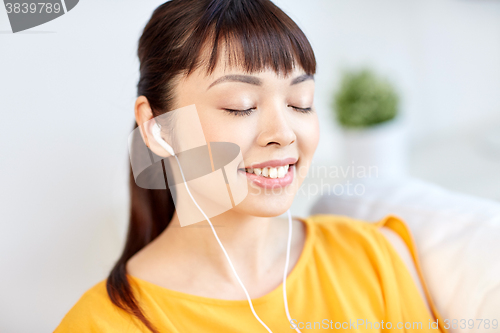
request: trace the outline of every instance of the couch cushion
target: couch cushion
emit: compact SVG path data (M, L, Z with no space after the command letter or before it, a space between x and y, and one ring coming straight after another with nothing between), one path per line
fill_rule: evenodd
M343 215L374 222L389 214L396 215L405 221L410 228L417 246L419 256L421 260L423 273L437 307L444 319L479 319L500 320L500 203L447 190L437 185L415 178L399 180L380 180L372 179L356 182L359 195L352 194L353 184L345 185L344 195L324 195L311 208L311 214L326 213ZM452 332L462 332L459 329Z

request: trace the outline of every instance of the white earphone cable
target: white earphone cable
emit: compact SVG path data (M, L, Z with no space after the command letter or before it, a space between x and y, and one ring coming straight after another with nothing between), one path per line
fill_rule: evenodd
M198 209L199 209L210 225L215 237L227 259L234 274L239 283L243 290L246 296L250 306L252 312L258 321L266 328L269 333L273 333L267 326L260 318L255 311L249 295L245 287L239 277L225 249L217 235L215 230L211 222L208 217L199 206L189 190L189 189L185 180L180 163L176 155L174 155L178 163L185 186L188 193Z
M243 290L245 294L252 312L255 317L266 329L269 333L273 333L269 328L260 318L255 311L249 295L246 289L238 275L223 245L218 237L214 228L209 218L208 217L199 206L188 188L182 169L180 162L177 156L173 151L172 147L167 144L161 137L160 132L153 130L154 137L159 144L175 157L179 166L180 172L187 191L196 206L200 211L208 222L216 239L220 246L236 278ZM292 232L292 221L290 212L288 209L289 229L285 268L283 278L283 294L286 314L289 321L291 324L291 318L288 307L286 292L286 280L289 262ZM297 332L301 333L299 329L295 328ZM164 142L167 146L165 148Z

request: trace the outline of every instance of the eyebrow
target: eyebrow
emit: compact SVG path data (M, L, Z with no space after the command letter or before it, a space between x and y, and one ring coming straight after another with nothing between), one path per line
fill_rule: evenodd
M254 76L246 75L238 75L234 74L232 75L226 75L219 78L210 84L207 90L217 84L224 82L241 82L250 84L258 86L262 86L262 80ZM314 76L309 74L303 74L293 79L290 85L294 85L303 82L307 80L314 80Z

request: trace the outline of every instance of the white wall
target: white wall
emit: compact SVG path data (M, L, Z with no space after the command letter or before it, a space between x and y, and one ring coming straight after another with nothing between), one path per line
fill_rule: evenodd
M0 8L0 171L0 314L1 333L20 332L51 332L84 291L105 277L119 253L127 217L127 137L133 124L133 105L138 74L136 51L138 37L152 11L161 1L105 1L88 0L80 2L72 11L56 20L22 33L11 34L5 11ZM338 135L329 108L331 93L339 81L339 69L368 63L398 84L403 98L402 109L410 125L415 142L442 131L456 131L488 123L498 118L500 104L500 1L432 0L405 1L387 0L313 1L281 0L276 2L297 21L309 37L317 55L318 64L316 104L321 120L321 140L315 161L329 161L338 159Z
M418 141L434 133L484 125L492 120L499 121L500 109L500 1L436 0L403 1L387 0L315 1L316 5L304 6L302 1L275 1L301 25L313 44L318 59L317 90L317 105L323 119L322 135L324 139L320 144L317 158L327 158L328 154L336 155L338 138L335 134L329 107L332 92L338 86L340 69L366 65L371 66L394 82L400 90L402 101L402 110L411 129L413 141Z

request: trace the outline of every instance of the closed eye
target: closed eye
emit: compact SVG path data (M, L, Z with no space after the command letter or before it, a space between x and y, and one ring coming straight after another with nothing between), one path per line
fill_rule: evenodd
M309 107L303 108L290 105L287 106L291 107L296 110L300 112L307 113L312 112L312 107Z
M255 108L251 108L244 110L240 110L224 108L225 111L236 116L247 116L251 114Z
M247 116L251 114L256 108L254 108L256 107L247 109L243 110L240 110L225 108L223 110L236 116ZM288 107L291 107L296 110L303 113L307 113L312 112L312 107L307 107L305 108L288 105Z

